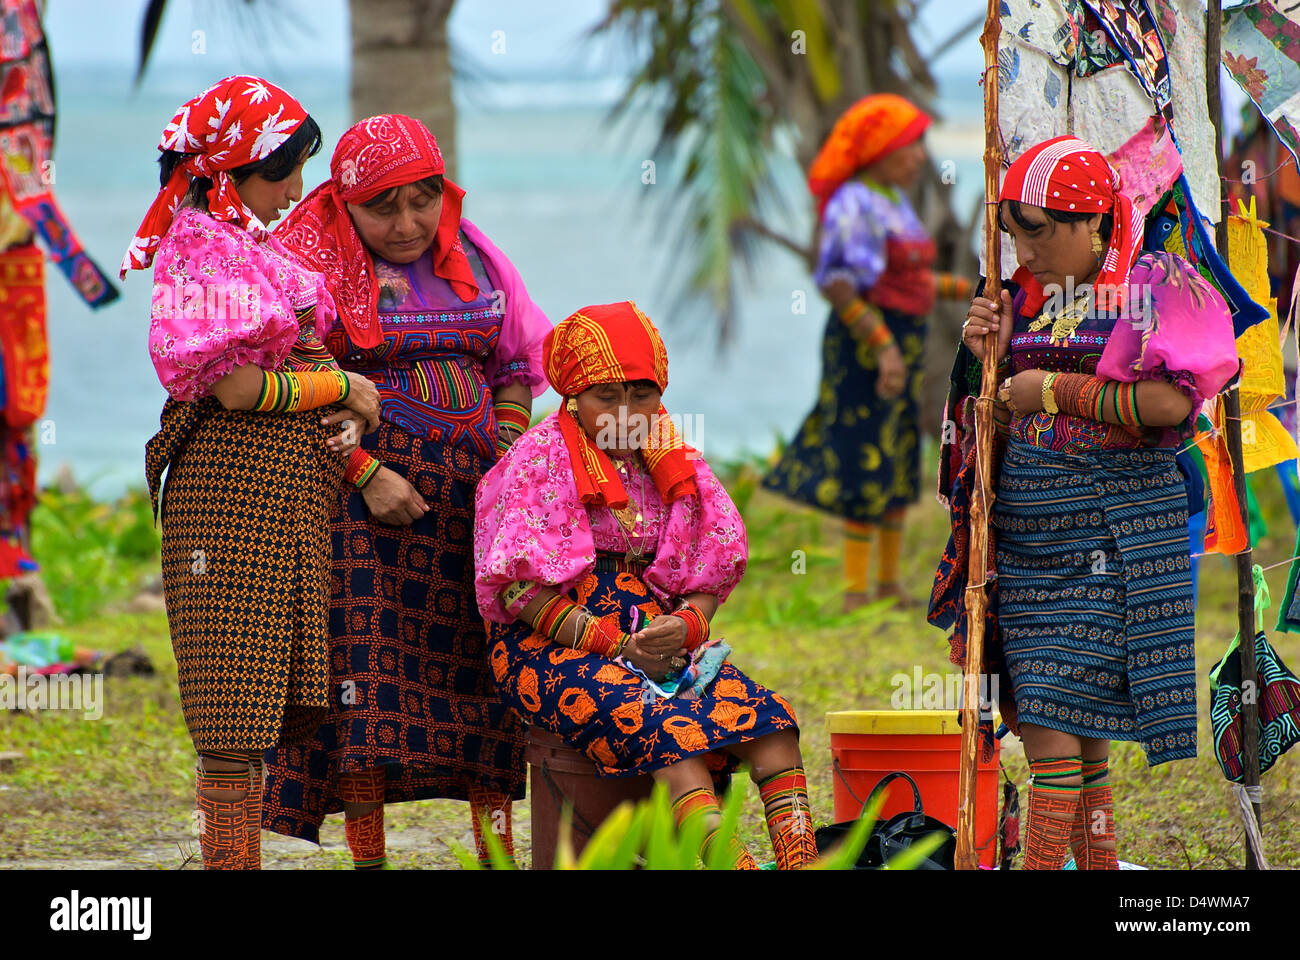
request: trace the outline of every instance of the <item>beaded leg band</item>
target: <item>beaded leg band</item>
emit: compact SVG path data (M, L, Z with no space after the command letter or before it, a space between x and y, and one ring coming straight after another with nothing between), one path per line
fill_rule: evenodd
M375 808L357 816L345 816L345 835L357 870L381 870L386 864L384 817L385 775L383 769L375 768L345 774L340 777L338 792L345 804L376 804Z
M200 845L204 869L215 870L236 870L245 868L248 848L248 801L250 790L250 764L247 756L241 753L206 751L199 754L196 778L196 799ZM239 765L233 769L224 769L225 765ZM222 794L235 794L228 798Z
M818 857L814 836L804 770L793 767L763 779L758 785L778 870L800 869L816 862Z
M488 790L476 785L470 788L470 810L477 856L481 865L488 867L491 863L482 825L486 821L489 831L500 840L508 857L513 861L515 857L512 824L512 801L504 793Z
M1079 756L1063 758L1048 758L1030 761L1031 779L1026 830L1024 870L1058 870L1062 868L1069 846L1073 824L1078 814L1082 762Z
M721 818L721 809L716 796L711 789L697 788L687 792L673 802L673 812L675 821L679 827L696 816L709 818L709 826L701 846L701 857L707 861L718 836ZM757 864L739 839L734 837L730 839L729 860L735 869L744 870L757 869Z
M1082 767L1082 783L1078 816L1075 820L1071 836L1071 848L1078 869L1103 870L1117 869L1112 791L1108 779L1108 759L1097 761L1084 761Z

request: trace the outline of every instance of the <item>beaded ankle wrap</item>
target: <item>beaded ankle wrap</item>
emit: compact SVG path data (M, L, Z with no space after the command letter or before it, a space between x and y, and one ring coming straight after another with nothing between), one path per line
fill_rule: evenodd
M1024 869L1058 870L1062 868L1069 846L1073 824L1078 814L1080 784L1063 782L1081 779L1082 763L1080 756L1062 758L1047 758L1030 761L1031 779L1026 830Z
M338 796L346 803L363 804L375 803L375 808L359 816L345 817L345 835L354 863L354 868L360 870L382 869L386 864L386 841L384 823L385 773L380 767L346 773L339 778Z

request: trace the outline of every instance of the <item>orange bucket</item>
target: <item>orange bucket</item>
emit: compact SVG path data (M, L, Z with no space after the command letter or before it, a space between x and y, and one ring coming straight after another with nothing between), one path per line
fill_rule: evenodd
M886 775L898 770L907 773L918 785L926 814L956 828L961 740L957 711L933 710L830 711L827 716L833 762L834 792L834 822L857 820L872 788ZM981 866L996 867L998 823L999 741L995 741L993 760L976 766L976 841ZM908 784L900 779L889 784L880 820L913 809L913 795Z

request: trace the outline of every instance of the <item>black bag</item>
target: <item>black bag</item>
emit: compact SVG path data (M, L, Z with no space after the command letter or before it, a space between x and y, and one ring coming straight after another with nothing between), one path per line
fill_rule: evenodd
M862 806L864 812L874 796L895 779L903 778L911 785L914 798L914 811L896 814L886 821L876 821L854 869L880 869L886 861L909 847L915 842L936 832L946 835L944 842L914 869L921 870L953 870L956 845L956 832L952 827L925 814L919 788L913 779L904 772L896 771L885 776L877 783ZM818 852L824 854L846 838L857 821L847 821L816 829L814 837Z

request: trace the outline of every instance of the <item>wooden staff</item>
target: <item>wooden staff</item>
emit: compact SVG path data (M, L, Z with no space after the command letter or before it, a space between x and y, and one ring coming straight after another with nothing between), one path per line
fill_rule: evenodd
M1246 548L1236 556L1238 591L1238 612L1243 698L1241 717L1243 728L1243 786L1257 789L1260 782L1258 681L1258 671L1255 653L1255 621L1252 548L1249 542L1249 517L1243 454L1239 389L1235 386L1225 395L1223 404L1225 437L1233 474L1234 489L1247 539ZM1225 186L1220 173L1222 158L1222 111L1220 91L1220 74L1222 15L1221 0L1208 0L1206 27L1206 79L1207 105L1214 131L1216 181L1219 187L1220 218L1216 231L1216 242L1221 256L1227 261L1227 219L1230 211L1224 205ZM1246 869L1259 869L1249 830L1247 825L1244 841ZM1260 825L1261 805L1252 798L1251 806L1256 826ZM1245 697L1246 690L1254 690L1254 697Z
M985 339L980 396L975 409L977 458L976 463L977 476L970 512L969 556L965 594L967 624L957 830L956 869L978 869L978 855L975 836L976 780L979 756L979 684L984 648L984 623L987 607L985 576L988 566L988 516L993 444L993 405L997 382L997 332L990 332ZM996 219L1001 161L999 145L997 56L1000 31L999 0L988 0L987 15L982 40L985 57L984 92L986 141L984 155L986 200L984 229L986 258L984 296L1001 307L1001 240Z

